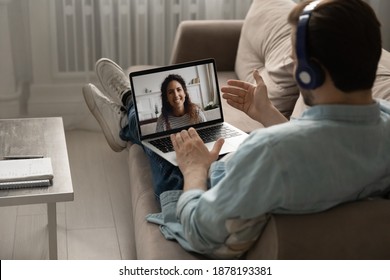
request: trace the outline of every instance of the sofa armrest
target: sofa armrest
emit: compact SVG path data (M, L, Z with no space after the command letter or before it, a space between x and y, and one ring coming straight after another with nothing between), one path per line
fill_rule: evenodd
M181 22L177 30L173 47L171 58L171 63L173 64L207 58L215 58L218 70L219 71L234 71L234 68L239 40L243 23L243 20L191 20Z
M390 200L379 198L369 199L345 203L323 212L310 214L292 215L273 215L258 242L247 252L246 259L266 259L331 260L339 259L350 260L354 259L373 260L388 260L390 256L390 228L389 224L390 214Z

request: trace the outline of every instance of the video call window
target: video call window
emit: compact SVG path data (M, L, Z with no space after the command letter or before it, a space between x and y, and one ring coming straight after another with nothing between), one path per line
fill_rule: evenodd
M173 88L180 87L183 82L187 90L187 94L173 93L177 96L171 98L170 101L166 99L169 105L165 107L173 108L175 104L185 100L189 96L191 102L196 106L200 121L211 121L221 118L219 95L217 83L215 76L215 70L212 63L211 63L155 73L151 73L133 77L133 85L137 111L140 129L143 136L155 133L162 129L166 130L171 126L176 129L178 125L188 126L189 117L175 118L169 118L170 125L166 125L162 118L162 111L163 105L161 88L164 81L169 77L169 80L174 80L177 82ZM175 80L178 76L180 81ZM164 96L167 96L167 91Z

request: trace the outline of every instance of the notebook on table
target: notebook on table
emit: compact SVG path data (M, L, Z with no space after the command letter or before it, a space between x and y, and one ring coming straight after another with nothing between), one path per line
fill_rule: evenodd
M9 189L23 188L42 187L47 187L52 185L53 175L53 171L51 162L51 158L35 158L33 159L10 159L0 160L0 190Z
M133 95L133 99L136 115L139 138L143 145L173 164L177 166L176 156L170 139L170 135L191 127L194 127L205 143L207 147L211 150L216 140L221 137L226 140L221 150L220 156L235 151L242 142L247 138L248 134L233 126L225 122L224 119L215 62L213 58L202 60L139 71L130 73L130 82ZM179 126L173 127L169 130L157 131L157 121L161 114L162 103L161 96L161 86L165 78L171 74L180 75L184 80L192 103L196 104L206 120L196 124L183 123Z

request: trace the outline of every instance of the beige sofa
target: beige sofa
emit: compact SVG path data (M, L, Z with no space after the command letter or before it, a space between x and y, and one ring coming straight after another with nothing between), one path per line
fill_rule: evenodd
M273 215L261 236L253 247L243 258L248 259L390 259L390 201L382 198L376 198L357 202L347 203L322 213L306 215ZM224 84L228 78L239 78L241 58L246 54L240 54L245 48L243 41L243 32L247 32L245 24L251 23L251 14L256 7L252 7L245 21L226 20L222 21L192 21L184 22L179 26L172 55L172 63L176 63L198 59L212 57L216 59L220 84ZM149 163L140 146L128 144L128 161L137 257L139 259L201 259L205 257L184 251L177 242L165 240L157 225L145 221L146 214L160 212L153 193L151 173ZM291 83L286 82L288 89L284 100L276 95L273 96L273 101L286 115L290 115L294 109L294 115L299 115L305 106L299 100L294 108L298 94L293 95ZM390 95L390 57L389 53L384 53L376 85L377 94L387 99ZM248 132L263 127L242 113L226 105L224 114L227 121ZM254 6L272 2L277 5L289 0L266 1L262 0L255 0ZM278 71L268 71L264 65L265 74L271 76ZM287 103L293 104L291 108L285 108ZM270 94L280 93L280 88ZM271 89L274 85L268 84Z

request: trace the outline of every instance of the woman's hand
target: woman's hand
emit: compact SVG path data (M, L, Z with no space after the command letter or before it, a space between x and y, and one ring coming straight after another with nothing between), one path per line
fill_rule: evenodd
M184 191L189 189L198 188L206 190L207 188L207 176L211 163L217 160L224 141L222 138L218 139L210 152L194 128L190 128L188 131L184 130L178 133L171 135L171 139L177 158L178 165L184 177Z

